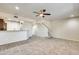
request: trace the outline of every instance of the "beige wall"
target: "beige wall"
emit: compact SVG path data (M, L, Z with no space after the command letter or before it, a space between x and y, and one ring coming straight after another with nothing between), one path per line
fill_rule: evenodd
M33 24L34 23L25 21L22 25L22 30L31 30L33 25Z
M42 37L48 37L48 28L42 24L38 24L40 23L36 24L33 26L32 32L33 30L33 35L39 36Z
M53 37L58 38L71 40L75 40L79 41L79 18L75 18L77 19L73 19L63 20L65 19L61 20L56 20L50 21L42 20L40 21L39 19L38 23L43 23L48 27L48 31L52 34ZM25 20L24 25L23 23L22 29L25 30L27 29L32 30L32 27L34 23L34 21L31 21L32 19L20 17L19 20ZM14 19L12 14L8 14L6 13L0 12L0 18L6 19L6 20L8 19L17 20L15 19ZM6 18L6 17L7 17L8 18ZM39 32L40 34L40 31ZM31 31L31 33L32 33L32 32Z
M50 28L52 32L52 36L58 38L71 40L75 40L79 41L79 18L75 19L71 19L67 20L56 20L49 23L51 23L51 27Z

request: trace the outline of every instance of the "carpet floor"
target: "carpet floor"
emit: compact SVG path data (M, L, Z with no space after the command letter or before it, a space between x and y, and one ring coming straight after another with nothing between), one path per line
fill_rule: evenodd
M31 37L33 38L30 38L27 40L22 41L8 44L2 45L0 45L0 55L78 55L79 53L79 42L77 41L73 41L61 39L53 38L47 39L49 38L43 38L35 36Z

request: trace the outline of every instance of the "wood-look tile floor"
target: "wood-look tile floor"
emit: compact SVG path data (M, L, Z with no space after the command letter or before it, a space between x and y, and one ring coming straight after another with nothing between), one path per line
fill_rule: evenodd
M52 39L38 37L34 36L33 37L27 40L13 43L2 45L0 47L0 55L78 55L79 53L79 42L75 41L71 41L62 39L50 38Z

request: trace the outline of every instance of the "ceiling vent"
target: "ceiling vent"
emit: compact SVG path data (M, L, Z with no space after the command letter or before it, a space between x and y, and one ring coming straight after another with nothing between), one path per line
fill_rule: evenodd
M14 18L18 18L18 16L14 16Z

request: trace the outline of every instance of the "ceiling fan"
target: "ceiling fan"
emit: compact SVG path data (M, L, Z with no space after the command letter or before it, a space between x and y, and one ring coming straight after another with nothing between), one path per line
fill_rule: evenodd
M37 11L32 12L36 14L36 16L40 16L44 18L46 14L47 15L51 15L51 14L46 12L46 9L41 9L43 10Z

